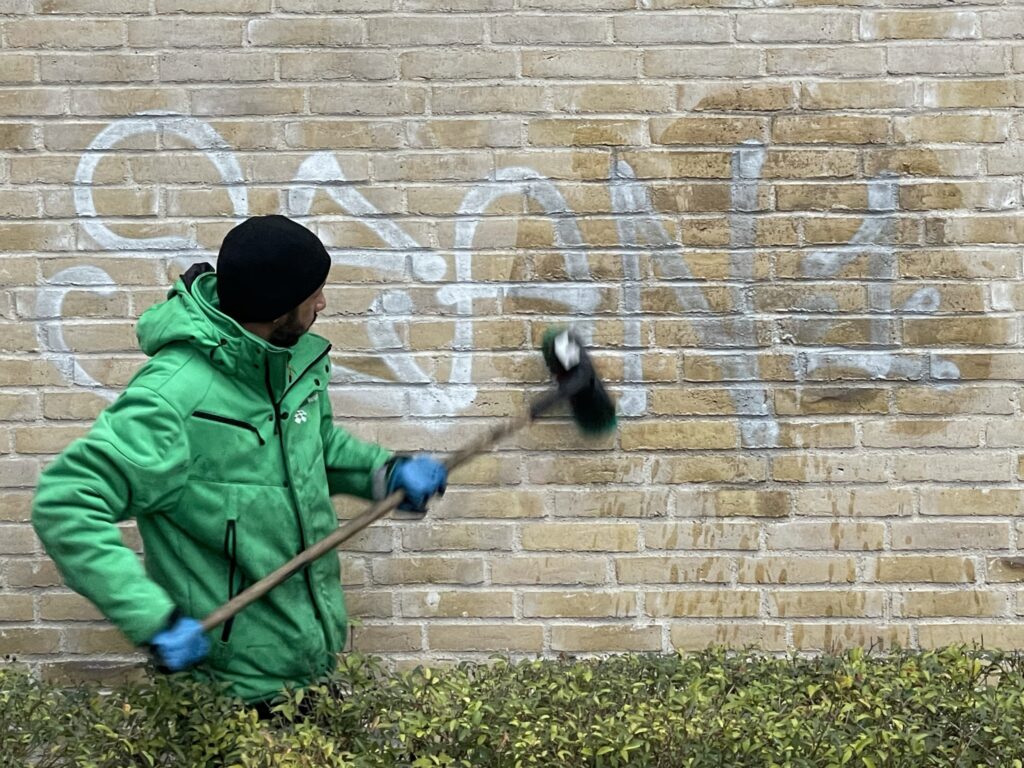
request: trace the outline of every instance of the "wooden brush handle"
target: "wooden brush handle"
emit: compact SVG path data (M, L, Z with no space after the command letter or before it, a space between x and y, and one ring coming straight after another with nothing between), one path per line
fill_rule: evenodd
M309 547L268 575L253 584L207 616L202 622L203 631L208 632L234 616L251 603L259 599L284 581L309 564L335 549L339 545L397 508L405 496L402 491L397 491L374 503L356 517L339 526L334 532ZM490 448L502 439L526 426L537 416L550 408L565 397L560 390L552 390L536 400L524 414L508 420L452 455L444 463L450 472Z

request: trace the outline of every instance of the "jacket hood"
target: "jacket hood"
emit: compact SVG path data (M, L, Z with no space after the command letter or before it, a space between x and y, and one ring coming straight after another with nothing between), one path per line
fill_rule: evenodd
M244 378L266 380L268 387L277 393L282 393L289 383L289 364L305 365L307 361L325 353L330 348L325 339L313 333L305 333L295 346L287 349L275 346L246 330L234 320L220 311L216 287L217 274L210 269L191 280L187 276L177 280L169 292L167 300L150 308L143 313L137 324L137 335L142 351L151 357L170 344L188 344L227 373Z

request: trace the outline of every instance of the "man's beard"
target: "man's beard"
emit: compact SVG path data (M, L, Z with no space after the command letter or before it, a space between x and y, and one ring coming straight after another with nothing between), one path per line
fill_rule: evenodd
M285 321L271 332L268 341L275 346L288 348L294 346L303 335L310 329L317 318L316 314L308 326L303 326L299 320L297 312L292 311L288 314Z

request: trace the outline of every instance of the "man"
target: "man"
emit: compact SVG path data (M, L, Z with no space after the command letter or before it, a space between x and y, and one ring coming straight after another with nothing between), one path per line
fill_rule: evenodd
M446 467L426 456L395 457L378 445L362 442L334 425L327 389L331 368L326 340L308 331L326 304L323 291L331 260L320 240L306 228L280 215L251 218L228 232L220 250L216 273L207 263L191 268L172 288L166 301L144 312L137 325L141 348L150 357L116 401L102 413L88 435L70 445L42 474L33 506L33 525L70 587L87 597L135 643L150 648L160 666L173 671L194 667L197 677L228 683L231 691L248 702L263 702L285 687L303 686L330 669L345 642L347 626L337 557L323 557L205 637L198 620L337 527L330 495L341 493L377 500L398 489L406 493L402 508L423 514L428 498L445 490ZM145 569L122 542L116 522L135 517L146 554Z

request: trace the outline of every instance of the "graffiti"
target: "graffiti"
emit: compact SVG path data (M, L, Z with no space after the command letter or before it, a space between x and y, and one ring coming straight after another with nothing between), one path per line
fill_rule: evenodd
M329 152L314 152L302 162L282 199L282 213L301 220L312 217L314 195L324 192L345 216L363 224L386 244L386 250L371 253L332 249L332 261L399 277L409 274L422 283L436 286L434 298L454 316L451 364L446 381L438 381L405 350L397 318L416 314L414 295L400 287L383 287L365 314L367 337L394 379L406 386L409 412L422 417L453 416L472 405L478 392L472 376L473 331L478 301L506 296L538 300L562 307L588 340L593 332L592 316L601 303L601 288L593 284L587 246L576 215L555 183L529 167L503 167L468 192L455 211L452 280L444 255L418 241L371 203L348 179L336 156ZM688 316L701 348L716 352L723 380L743 383L729 388L744 447L776 446L779 431L760 372L756 311L746 290L732 289L736 313L716 315L703 287L690 270L678 238L670 235L652 197L650 183L639 178L629 163L611 154L608 187L622 264L623 378L618 405L626 417L648 414L648 392L643 375L645 278L640 254L649 254L659 275L668 280L681 316ZM822 321L813 347L804 344L799 354L798 380L836 367L857 368L873 379L916 375L911 363L897 353L889 322L894 312L936 312L942 299L934 289L924 287L900 307L893 307L894 250L887 235L898 210L896 178L869 179L867 212L859 228L844 246L801 254L801 277L833 281L855 259L869 255L870 350L861 351L825 344L829 321ZM217 170L238 220L250 215L246 179L230 146L210 124L187 116L145 113L114 122L97 135L79 161L73 187L76 211L83 228L99 247L132 258L151 258L156 254L186 261L204 256L200 244L190 236L135 238L116 233L105 224L94 203L94 179L98 163L127 138L148 133L173 135L200 151ZM551 221L554 249L560 254L567 280L557 285L534 284L499 286L474 280L474 247L481 220L496 201L513 195L528 201ZM754 282L759 202L768 147L750 140L733 149L727 218L729 238L729 281L742 285ZM107 273L97 266L75 266L57 273L39 288L40 336L44 351L71 382L112 398L114 394L86 371L64 337L63 302L71 290L87 290L108 296L117 286ZM335 363L332 382L344 385L385 380ZM960 377L953 363L938 360L932 376L946 380ZM837 312L836 300L823 296L814 298L815 313ZM374 396L351 386L354 398ZM792 339L778 338L776 345L792 344Z

